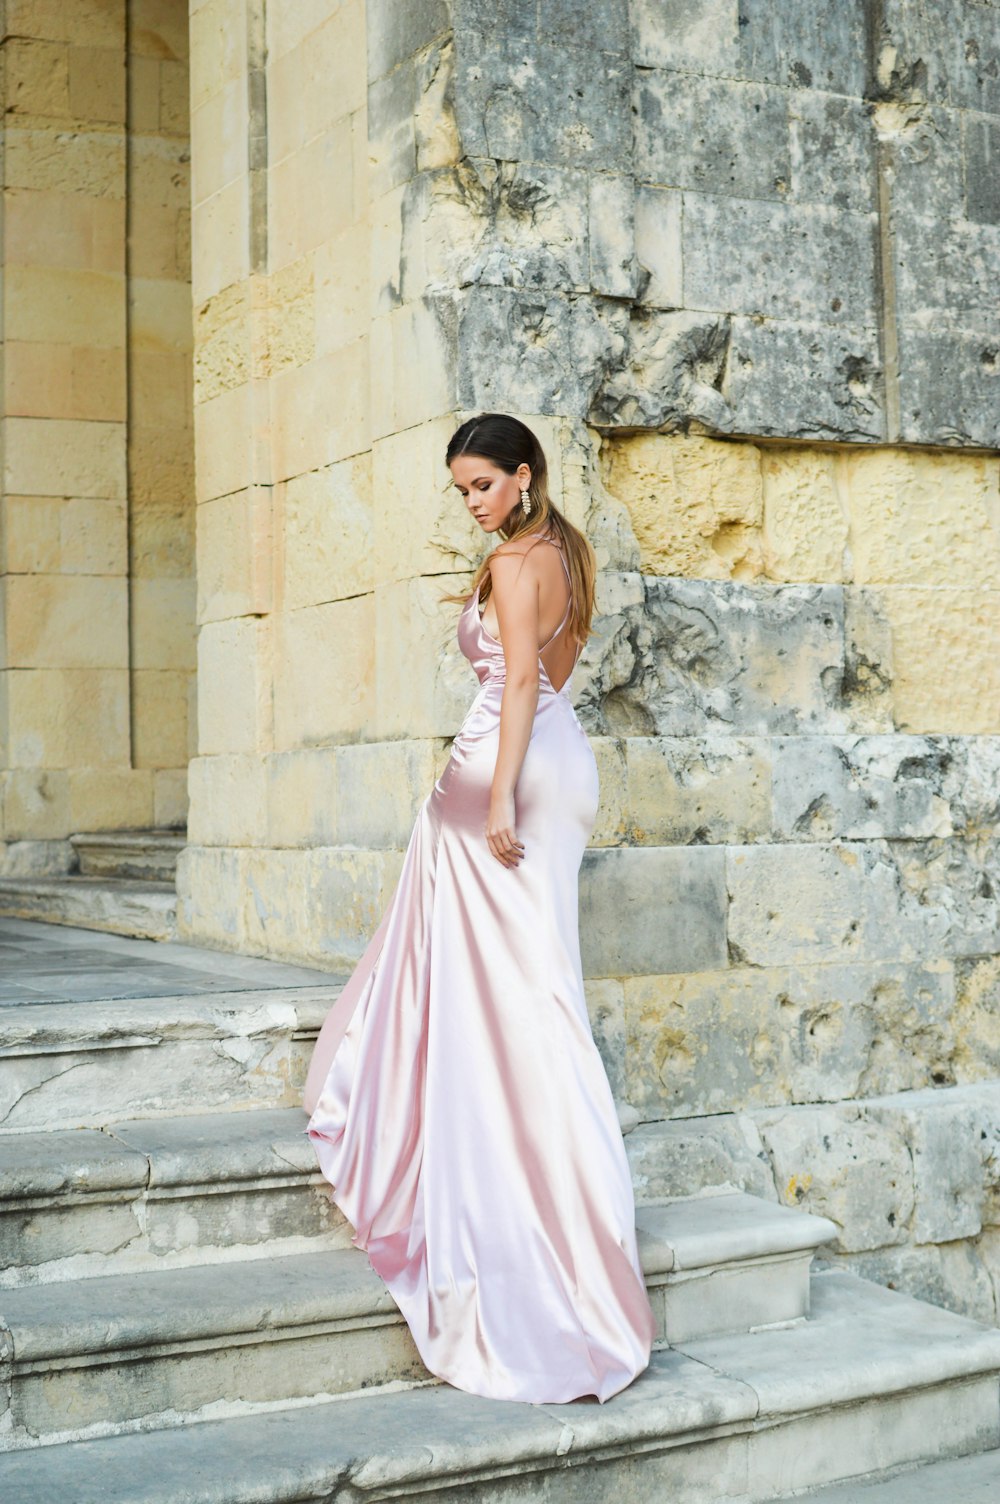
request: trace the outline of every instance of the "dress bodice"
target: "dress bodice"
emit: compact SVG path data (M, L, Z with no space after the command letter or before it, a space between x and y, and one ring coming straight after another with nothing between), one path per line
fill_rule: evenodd
M470 662L481 685L491 682L504 683L506 675L506 665L503 647L500 641L489 634L483 626L479 609L479 588L478 585L462 610L457 627L457 639L460 650ZM560 624L539 651L539 671L540 693L569 695L573 669L558 692L551 683L540 655L564 628L568 618L572 597L570 596ZM560 548L560 558L569 580L569 570ZM574 666L579 657L578 648Z

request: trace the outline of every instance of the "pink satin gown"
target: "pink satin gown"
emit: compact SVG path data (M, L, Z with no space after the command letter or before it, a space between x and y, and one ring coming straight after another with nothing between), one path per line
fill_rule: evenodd
M515 792L516 829L525 851L519 866L507 870L492 855L483 836L497 751L505 664L502 646L481 626L477 589L460 614L457 642L481 681L443 772L418 812L392 901L318 1036L305 1087L306 1129L335 1202L395 1299L429 1372L475 1395L543 1403L595 1395L603 1402L629 1384L649 1363L654 1324L638 1254L630 1170L609 1082L592 1034L583 989L578 926L578 872L599 804L595 757L564 686L554 689L540 659L538 708Z

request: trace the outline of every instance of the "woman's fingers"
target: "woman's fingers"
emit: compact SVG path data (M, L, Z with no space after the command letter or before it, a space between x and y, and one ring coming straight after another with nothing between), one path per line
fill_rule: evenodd
M513 830L508 829L496 832L492 832L487 835L487 842L493 855L506 867L515 867L522 858L524 853L524 844L517 837Z

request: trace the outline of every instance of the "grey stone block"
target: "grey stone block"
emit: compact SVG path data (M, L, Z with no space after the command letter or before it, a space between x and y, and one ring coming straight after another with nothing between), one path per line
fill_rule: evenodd
M795 0L739 0L740 75L755 78L800 91L815 89L845 95L862 96L866 85L867 44L864 9L855 5L826 10L804 7Z
M825 205L831 210L858 215L869 215L876 208L875 141L868 109L861 97L803 89L796 91L790 123L791 141L790 153L791 163L790 198L798 203ZM855 268L867 285L873 276L869 257Z
M946 836L953 832L953 815L946 789L957 752L953 738L895 735L857 737L776 737L771 744L774 833L787 840L825 841L835 838L854 838Z
M727 203L732 199L780 200L790 180L788 104L786 91L755 83L737 84L733 81L660 70L641 70L637 76L635 90L635 174L640 182L722 195Z
M667 845L741 843L769 838L771 831L771 774L769 737L705 736L639 736L622 738L627 764L626 814L628 839L634 843Z
M676 971L697 971L725 964L724 854L720 848L620 848L589 849L584 856L580 877L580 926L583 966L586 976L623 976Z
M665 1122L643 1122L625 1138L637 1201L693 1195L708 1188L739 1189L771 1202L777 1200L769 1158L754 1122L746 1115L722 1114L713 1117Z
M923 329L913 325L901 327L899 342L901 374L900 439L904 442L916 442L993 447L997 442L996 403L997 376L1000 371L1000 344L992 320L985 319L980 304L967 315L970 329ZM967 260L966 264L970 282L977 278Z
M887 43L895 50L889 89L895 98L918 98L946 102L960 108L1000 113L1000 83L994 63L1000 51L1000 21L993 6L968 0L939 0L932 6L917 0L885 0L881 16Z
M367 58L369 84L381 79L419 50L439 37L450 28L455 0L408 0L404 6L392 0L368 0L366 12Z

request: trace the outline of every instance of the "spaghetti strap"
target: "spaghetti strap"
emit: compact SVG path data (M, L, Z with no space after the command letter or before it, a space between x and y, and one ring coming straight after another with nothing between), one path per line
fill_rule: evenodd
M570 572L561 546L553 538L540 534L539 541L547 542L556 547L570 586L570 592L566 607L561 621L550 637L539 649L539 653L543 652L554 640L562 630L567 621L572 603L572 584ZM575 668L576 658L573 663Z

